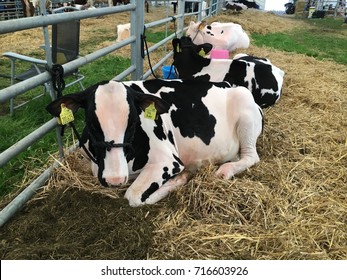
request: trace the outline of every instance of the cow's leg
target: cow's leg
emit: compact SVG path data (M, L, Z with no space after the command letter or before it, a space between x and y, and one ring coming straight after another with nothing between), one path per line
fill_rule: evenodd
M240 144L240 158L238 161L225 163L220 166L216 173L216 175L225 179L229 179L236 174L241 172L259 162L259 157L256 148L256 142L259 135L260 135L262 126L260 117L253 114L244 114L242 119L241 117L237 129L237 133Z
M188 176L186 172L181 173L184 167L180 166L179 172L174 174L173 173L169 174L168 171L162 171L165 165L161 164L151 165L142 170L139 175L127 190L125 194L125 198L128 199L130 206L136 207L145 204L153 204L160 200L169 194L173 190L187 182ZM169 170L173 170L170 166Z
M175 177L171 179L149 197L145 202L147 204L154 204L165 197L172 191L176 190L179 187L187 183L190 177L190 173L188 172L182 172Z

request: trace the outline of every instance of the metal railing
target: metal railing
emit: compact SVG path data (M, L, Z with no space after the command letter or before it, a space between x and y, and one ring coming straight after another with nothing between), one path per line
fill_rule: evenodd
M22 4L20 0L8 0L4 1L1 1L0 4L0 21L6 20L15 19L23 17L23 13Z

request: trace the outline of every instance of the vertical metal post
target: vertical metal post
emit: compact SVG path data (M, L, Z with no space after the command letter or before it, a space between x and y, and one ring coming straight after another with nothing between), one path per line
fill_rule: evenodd
M178 32L177 36L180 38L183 34L184 24L185 4L185 0L178 0L178 5L177 12L179 17L177 23L177 28Z
M12 59L11 60L11 84L12 86L15 82L15 61L16 59L14 58ZM14 114L14 98L11 98L10 101L10 116L13 116Z
M44 42L45 50L45 57L49 69L52 69L53 62L52 61L52 55L51 42L48 29L48 25L42 27L43 29ZM64 158L64 150L62 138L61 133L61 129L62 128L58 127L54 130L56 130L56 135L57 139L58 149L60 159ZM56 99L56 94L53 88L52 81L48 81L45 86L48 90L52 100ZM40 9L41 15L38 16L47 16L45 3L46 5L46 0L40 0Z
M137 68L131 75L132 80L138 80L142 79L143 75L143 59L141 55L142 39L144 28L144 0L131 0L131 4L136 4L136 9L131 12L131 34L136 36L136 41L131 43L131 64Z
M196 4L198 4L198 13L197 20L200 21L202 20L201 12L202 10L202 1L204 0L200 0L200 2Z

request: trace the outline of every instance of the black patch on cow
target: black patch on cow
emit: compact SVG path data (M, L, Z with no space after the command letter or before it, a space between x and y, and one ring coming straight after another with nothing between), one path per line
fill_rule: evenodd
M149 138L148 136L142 128L140 124L138 124L136 130L134 139L132 145L135 152L134 156L130 157L132 158L127 158L128 162L133 159L134 159L132 170L135 171L142 169L146 164L148 161L148 156L150 148L149 142Z
M262 57L246 55L247 56L243 56L239 58L238 59L238 60L242 60L247 61L253 63L254 63L257 61L255 60L267 62L267 59L266 58L262 58Z
M174 154L172 154L172 155L177 162L182 166L184 166L183 162L181 161L179 157L178 157Z
M129 106L128 124L124 135L123 143L128 143L132 145L133 145L134 140L136 132L140 127L139 125L140 121L139 115L141 111L139 107L135 105L132 94L129 94L129 91L131 91L131 89L127 88L128 93L127 95L127 99ZM130 159L134 157L135 150L131 145L131 148L129 147L124 148L124 153L128 163Z
M172 172L173 174L177 174L177 173L181 172L180 164L177 162L173 162L173 167Z
M275 77L272 73L273 73L271 64L264 63L268 61L264 58L262 58L251 56L245 56L233 61L237 61L241 62L246 61L248 66L249 66L254 63L254 70L255 78L254 82L258 81L258 87L257 85L258 90L257 94L260 102L261 96L260 89L271 89L275 92L279 90L278 85L278 84ZM256 88L256 86L252 84L252 87ZM260 104L257 102L256 100L257 104Z
M162 118L157 118L159 119L155 120L156 126L154 128L154 132L156 136L159 140L166 140L167 138L163 128L163 125Z
M254 69L255 76L255 80L253 81L254 85L258 81L257 88L255 91L258 94L254 95L255 98L255 102L263 108L267 107L275 103L279 96L277 94L265 93L263 96L261 93L261 89L271 89L275 92L279 91L278 84L274 75L272 75L272 66L264 63L256 63ZM271 75L268 74L271 73Z
M88 107L86 108L85 121L86 125L84 133L88 135L87 137L89 141L89 150L96 160L98 167L98 178L100 182L103 186L108 186L105 180L102 176L105 166L104 162L106 154L106 148L103 148L93 145L97 142L104 142L105 140L104 135L102 130L98 119L95 113L96 108L95 99L95 91L88 103Z
M135 84L131 84L130 87L136 91L138 92L142 92L143 94L143 91L138 85L134 83Z
M191 38L182 36L179 41L179 47L181 48L181 52L174 52L174 65L178 73L179 78L184 79L193 79L193 75L201 71L205 67L209 65L211 61L210 60L199 55L195 44L193 44ZM205 81L210 81L210 75L198 76L197 79Z
M252 8L259 9L259 5L252 1L242 0L235 0L232 2L241 3L245 5L249 8Z
M191 138L196 137L200 138L207 146L210 143L211 139L216 134L214 128L216 124L216 120L214 116L210 114L202 99L212 87L215 83L210 83L185 80L184 82L178 81L170 81L148 80L144 82L144 86L151 92L157 92L162 86L171 87L173 88L172 92L160 92L161 98L170 104L173 104L177 109L171 111L171 118L173 125L179 129L182 136Z
M163 169L163 171L164 171L162 175L162 176L163 181L164 179L163 184L168 181L171 177L172 176L168 173L169 169L169 168L165 166Z
M171 174L169 173L169 169L167 166L163 167L163 171L162 178L163 180L162 184L164 184L169 180L174 177L181 172L182 168L181 168L183 165L179 159L173 153L173 157L176 159L178 159L177 161L173 161L172 163L172 167Z
M200 138L207 146L210 143L211 139L215 134L214 128L216 124L216 120L214 116L209 114L209 112L205 105L201 102L197 101L196 103L194 102L181 107L171 113L171 118L174 126L179 128L182 136L191 138L196 137Z
M148 197L149 199L149 196L159 189L159 184L155 182L153 182L147 190L142 194L141 198L141 202L145 202Z
M264 63L259 63L255 65L255 78L257 82L258 80L259 86L260 88L269 89L276 91L278 90L278 85L274 75L269 75L266 73L272 73L272 66Z
M175 145L175 144L172 131L170 129L168 132L168 138L171 144Z
M234 86L243 86L250 89L256 103L263 108L265 108L275 103L279 96L275 94L262 94L260 89L271 89L275 92L279 90L277 81L275 77L272 73L272 66L262 62L267 60L256 57L250 56L246 56L233 60L230 66L229 71L225 76L224 80L230 82ZM247 67L251 67L251 64L254 64L254 76L251 81L251 85L249 85L249 82L245 80L247 73Z
M233 60L230 66L229 70L224 78L224 80L229 82L231 85L236 86L243 86L248 87L248 83L245 82L244 77L246 77L246 73L247 68L245 63L237 60Z

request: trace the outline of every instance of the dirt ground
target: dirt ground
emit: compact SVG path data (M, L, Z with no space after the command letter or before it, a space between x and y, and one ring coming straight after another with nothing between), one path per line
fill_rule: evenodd
M230 180L216 179L213 174L216 167L210 166L198 172L191 181L156 205L131 208L123 197L125 189L104 189L91 174L88 161L77 152L70 155L42 190L29 201L20 212L0 230L0 259L347 259L347 124L346 67L329 61L319 61L305 56L252 46L245 52L269 58L274 64L286 72L281 100L275 106L266 110L264 132L258 140L260 163ZM256 12L252 11L239 16L224 14L212 20L235 21L245 25L245 30L275 30L276 26L282 29L302 27L303 23L269 14L257 13L257 24L250 22ZM2 207L8 203L10 196L1 201Z

